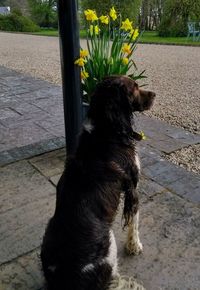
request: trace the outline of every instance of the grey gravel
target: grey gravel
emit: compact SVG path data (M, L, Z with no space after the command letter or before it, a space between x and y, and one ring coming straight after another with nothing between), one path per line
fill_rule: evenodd
M190 146L186 148L182 148L182 149L172 153L169 155L165 155L164 157L168 160L179 166L184 168L195 173L200 174L200 144L195 144L197 145Z
M136 63L139 71L145 69L148 77L145 81L141 81L140 84L144 82L148 84L147 88L156 92L157 96L155 104L152 110L146 114L165 121L175 126L183 128L195 134L200 133L200 47L172 46L139 44L137 49L134 54ZM61 84L60 62L59 49L59 42L57 37L47 37L0 32L0 64L12 69L22 72L30 74L35 77L43 79L56 84ZM184 149L169 156L170 160L178 164L182 164L189 162L189 165L185 165L188 169L196 171L197 158L194 154L199 153L199 148L196 152L196 146L190 146L188 150ZM82 47L86 48L86 42L81 40Z

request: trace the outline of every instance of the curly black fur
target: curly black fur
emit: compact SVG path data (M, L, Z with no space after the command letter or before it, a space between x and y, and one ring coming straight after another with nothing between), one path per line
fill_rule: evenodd
M112 275L112 267L105 258L108 256L110 241L109 232L115 216L119 203L121 191L125 194L124 209L125 227L130 222L138 207L138 200L136 189L139 176L138 168L135 160L136 156L134 134L131 124L132 114L135 110L142 111L150 108L155 95L153 93L139 90L137 84L127 77L113 76L104 79L97 87L92 98L88 116L92 125L91 132L83 129L75 155L67 159L65 169L57 187L56 206L55 213L49 222L43 240L41 252L42 265L47 284L47 290L103 290L108 288ZM85 265L93 265L91 270L84 271Z

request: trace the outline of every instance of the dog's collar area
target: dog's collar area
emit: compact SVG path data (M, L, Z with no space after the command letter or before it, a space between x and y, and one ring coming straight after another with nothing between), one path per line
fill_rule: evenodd
M141 132L132 131L131 137L135 140L137 141L146 140L146 136L145 136L144 132L141 131ZM94 129L94 125L93 127L91 120L90 119L86 119L84 122L83 127L83 129L89 133L90 135Z
M132 137L137 141L146 140L146 136L145 136L144 132L140 132L140 133L133 131L132 133Z

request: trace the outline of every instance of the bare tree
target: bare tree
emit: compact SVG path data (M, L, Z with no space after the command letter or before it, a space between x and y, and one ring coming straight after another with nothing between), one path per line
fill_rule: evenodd
M163 9L165 1L166 0L143 0L140 12L140 28L144 30L157 30L160 24L163 13Z

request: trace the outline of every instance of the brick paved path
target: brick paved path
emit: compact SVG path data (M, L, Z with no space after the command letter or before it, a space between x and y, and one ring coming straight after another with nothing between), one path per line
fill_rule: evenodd
M63 115L62 92L61 87L53 85L45 81L36 79L19 73L0 66L0 165L6 164L12 162L63 147L64 145L64 124ZM144 131L148 138L147 144L163 152L168 153L189 145L200 143L200 135L195 135L178 128L173 127L161 121L143 115L139 115L136 119L139 128Z
M63 117L62 94L61 87L53 85L45 81L32 78L0 66L0 164L3 164L15 161L27 157L33 156L40 153L56 149L64 146L64 124Z

